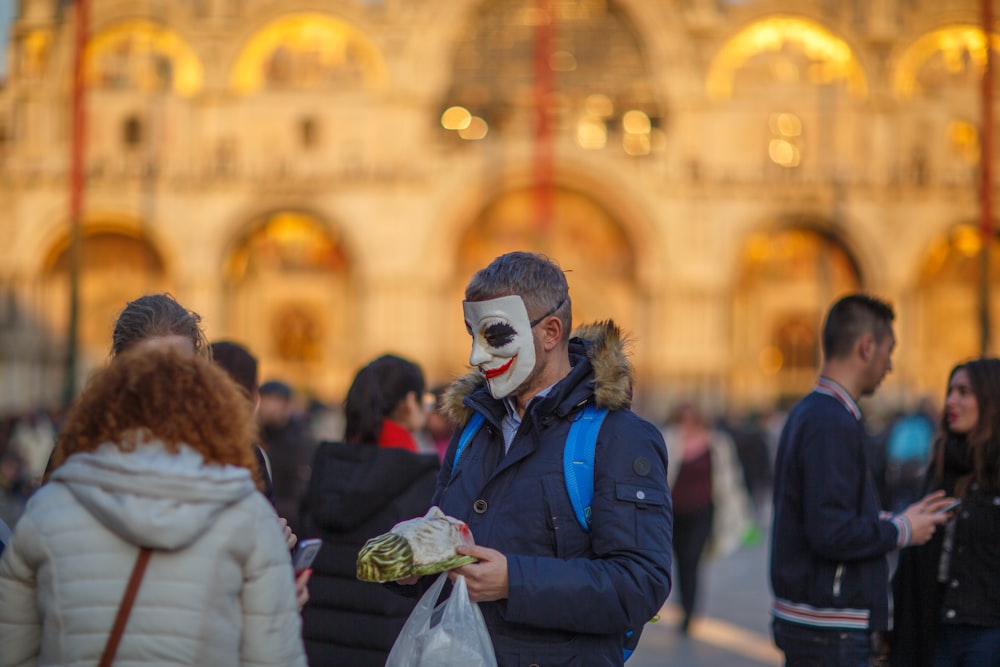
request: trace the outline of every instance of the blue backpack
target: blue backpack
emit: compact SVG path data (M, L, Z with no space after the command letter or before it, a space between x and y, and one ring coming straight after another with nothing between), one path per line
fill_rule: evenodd
M594 463L596 442L600 428L609 410L589 404L577 413L572 423L564 445L563 466L565 485L576 519L585 532L590 532L592 505L594 490ZM482 413L474 412L462 431L455 453L452 468L453 473L462 453L484 422ZM624 654L625 661L632 655L638 642L638 633L629 630L626 635Z

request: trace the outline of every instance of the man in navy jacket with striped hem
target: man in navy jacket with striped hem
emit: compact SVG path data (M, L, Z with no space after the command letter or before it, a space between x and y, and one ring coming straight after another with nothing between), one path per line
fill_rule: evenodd
M787 667L818 665L842 667L867 667L872 659L872 638L891 628L890 561L898 548L925 542L948 516L936 512L948 502L940 492L922 499L897 516L883 512L865 456L865 435L857 400L874 392L890 369L895 342L892 307L866 294L845 296L829 309L823 331L824 362L816 388L793 408L782 431L776 461L771 553L772 614L775 643L785 654Z

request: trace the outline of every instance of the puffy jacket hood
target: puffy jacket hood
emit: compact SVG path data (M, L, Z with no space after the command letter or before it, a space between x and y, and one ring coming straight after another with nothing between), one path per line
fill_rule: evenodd
M400 449L341 443L322 443L314 465L322 466L322 476L314 475L307 498L314 520L324 529L336 532L347 532L363 526L375 514L430 476L434 476L439 467L438 456L431 454L420 454Z
M616 410L628 408L631 404L632 390L632 367L628 355L629 339L613 321L607 320L579 326L573 333L569 343L570 360L575 369L582 362L589 363L593 370L593 389L594 401L598 407ZM464 424L471 415L471 408L465 404L465 399L485 385L485 380L477 369L454 381L443 398L444 413L455 424Z
M182 444L179 453L169 453L160 441L142 443L134 451L124 452L112 443L105 443L92 453L76 453L52 474L52 481L66 486L81 505L106 527L124 540L136 545L171 551L186 547L210 528L221 511L256 490L249 470L235 466L207 465L200 453Z

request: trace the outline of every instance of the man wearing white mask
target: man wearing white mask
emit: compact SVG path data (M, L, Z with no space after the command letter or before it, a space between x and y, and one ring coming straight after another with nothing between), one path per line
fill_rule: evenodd
M631 412L631 369L620 330L610 321L583 327L571 338L571 304L564 272L546 256L516 251L497 258L469 281L464 302L465 325L472 338L470 364L476 370L455 382L445 397L445 409L459 426L446 454L433 502L447 514L467 522L477 545L458 549L479 561L452 571L465 576L471 598L480 604L500 666L530 664L620 665L643 625L657 613L670 591L672 514L667 478L667 454L659 430ZM587 405L607 411L594 444L593 497L586 529L577 519L564 476L564 448L571 425ZM464 427L476 412L483 421L456 457Z

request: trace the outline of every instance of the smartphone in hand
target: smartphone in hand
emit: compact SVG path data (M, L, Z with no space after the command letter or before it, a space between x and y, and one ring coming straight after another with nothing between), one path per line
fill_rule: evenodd
M299 540L292 556L292 561L294 570L296 575L309 568L312 564L319 552L322 545L322 540L318 538Z
M962 501L961 499L955 499L947 505L939 509L936 513L941 514L948 513L956 509L961 505Z

